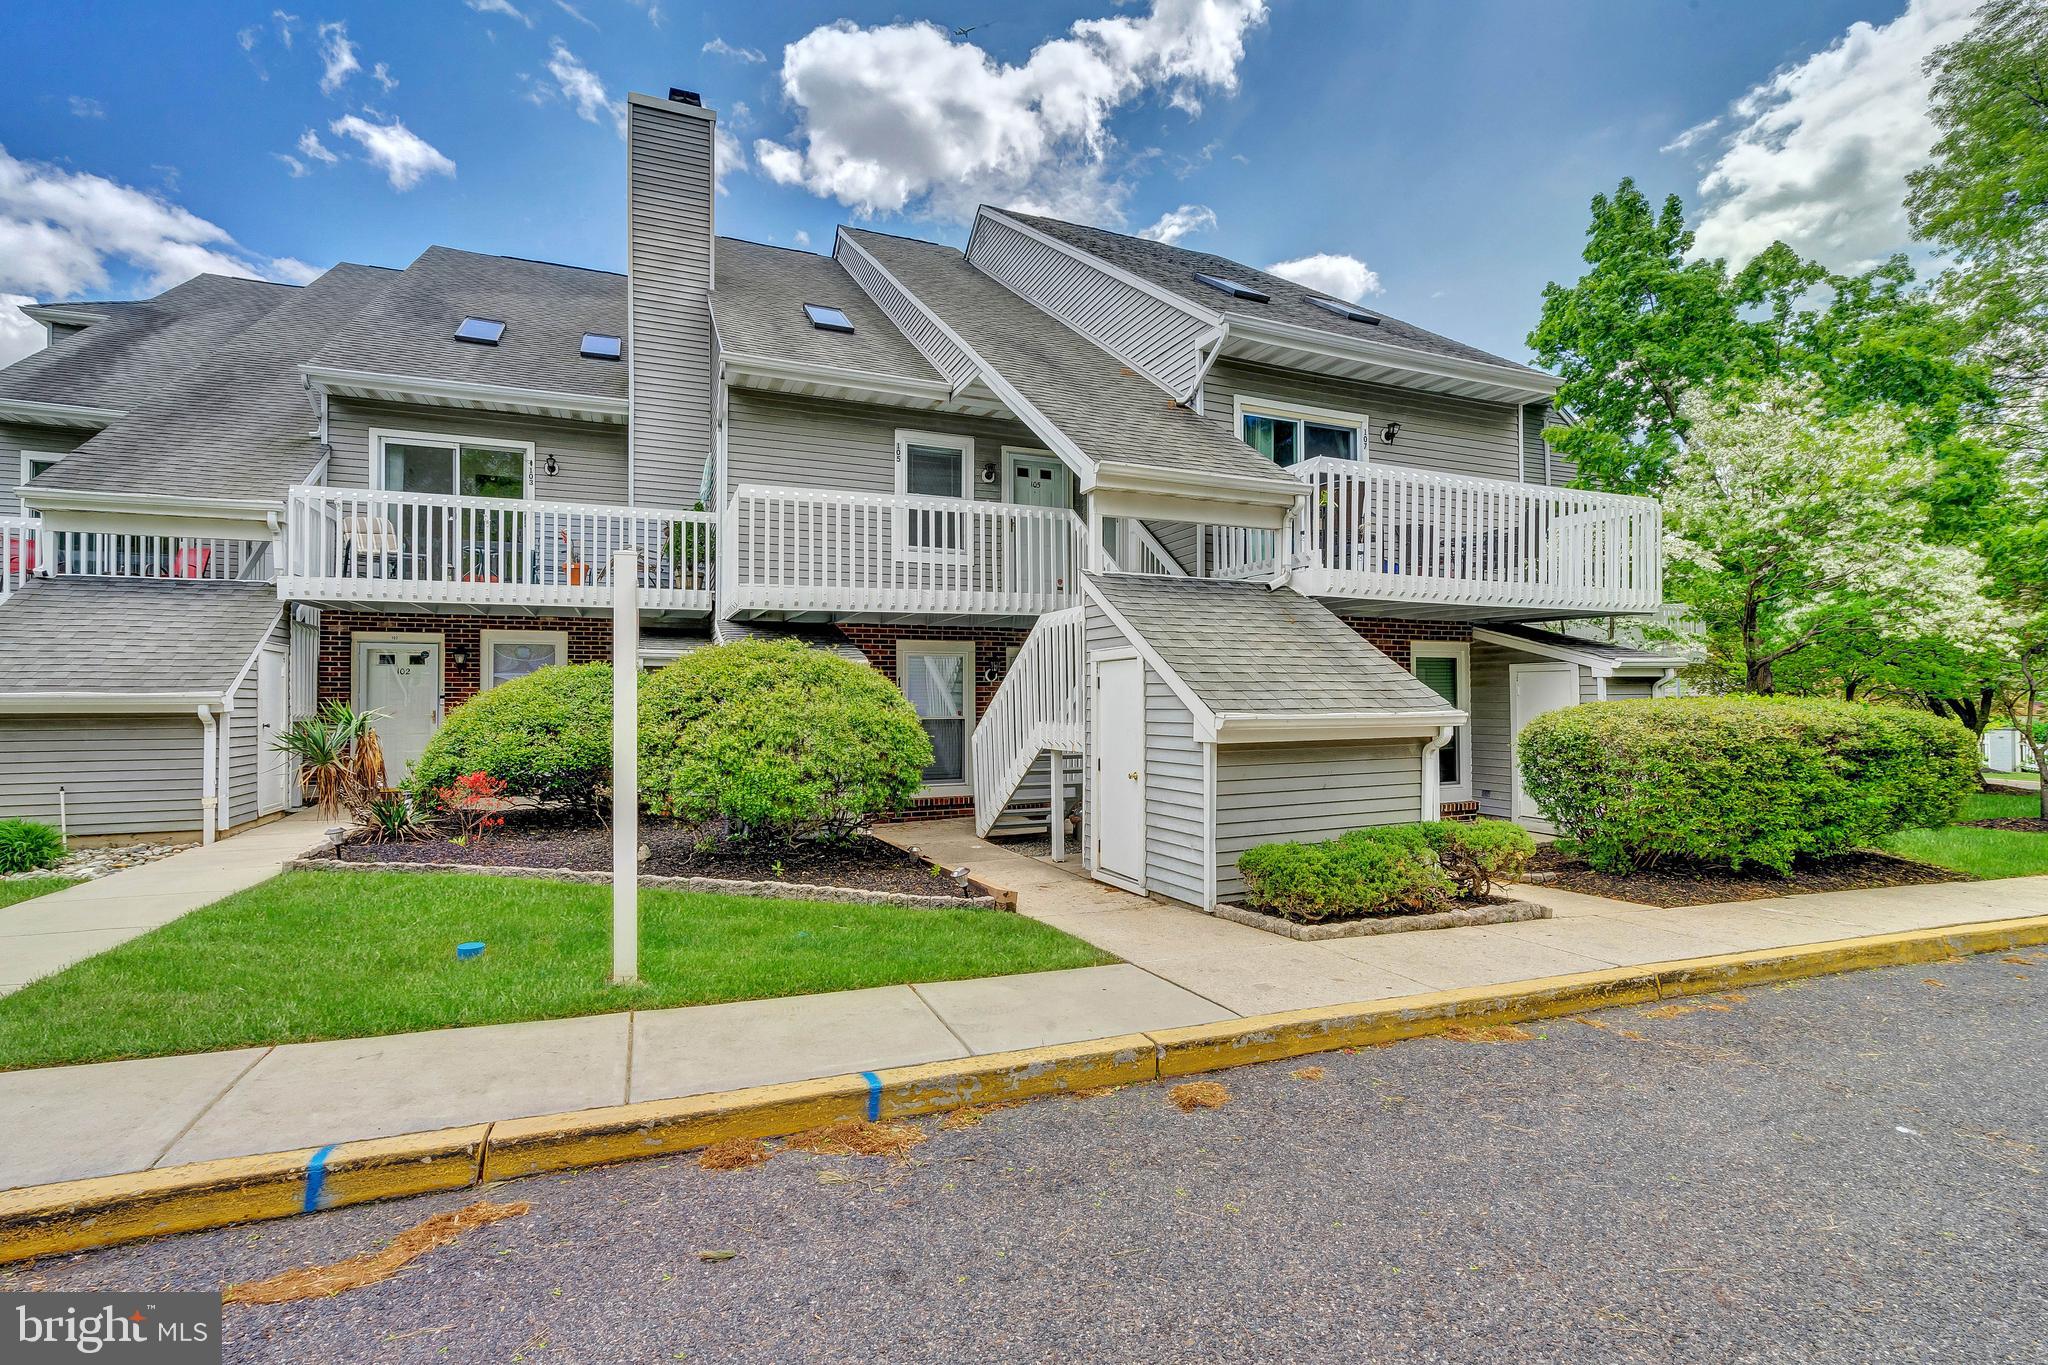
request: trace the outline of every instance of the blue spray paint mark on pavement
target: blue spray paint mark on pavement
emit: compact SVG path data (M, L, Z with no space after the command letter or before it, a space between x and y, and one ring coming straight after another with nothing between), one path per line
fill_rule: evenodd
M868 1085L867 1118L870 1122L879 1121L882 1086L878 1076L871 1070L860 1073Z
M328 1144L315 1151L308 1164L302 1211L313 1212L319 1209L326 1176L326 1163L336 1144Z

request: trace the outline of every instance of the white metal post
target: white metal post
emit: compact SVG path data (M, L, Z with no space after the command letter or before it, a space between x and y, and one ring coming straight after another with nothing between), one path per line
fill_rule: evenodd
M638 981L638 932L637 897L639 836L637 788L637 699L639 668L639 553L635 548L615 551L610 568L613 603L613 693L612 754L613 784L613 984Z

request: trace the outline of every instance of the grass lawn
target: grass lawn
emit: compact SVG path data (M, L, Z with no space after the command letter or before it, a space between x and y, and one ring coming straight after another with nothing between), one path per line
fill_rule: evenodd
M640 986L609 987L610 888L468 874L365 873L288 872L0 999L0 1070L69 1063L812 993L882 985L1089 966L1117 960L1070 936L1015 913L812 903L643 890ZM479 960L457 962L455 945L480 938L489 945Z
M12 905L77 884L82 879L57 876L52 875L0 881L0 907Z
M1955 825L1940 829L1901 831L1884 845L1890 852L1987 879L2048 874L2048 834ZM2036 818L2040 813L2038 797L2025 794L1977 794L1966 797L1961 819Z
M1986 771L1983 776L1989 779L2017 782L2038 784L2040 775L2036 772L2008 772Z

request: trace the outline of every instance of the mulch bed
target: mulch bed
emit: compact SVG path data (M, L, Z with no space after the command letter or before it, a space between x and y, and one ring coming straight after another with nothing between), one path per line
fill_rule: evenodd
M1971 827L2010 830L2038 833L2048 833L2048 819L2034 818L1995 818L1986 820L1964 821L1958 823Z
M1647 869L1622 877L1595 871L1584 860L1547 845L1539 849L1528 870L1555 874L1539 884L1570 891L1665 908L1769 898L1811 893L1973 880L1968 875L1920 862L1879 853L1859 852L1821 860L1799 860L1787 878L1760 868L1734 872L1722 868L1676 865Z
M901 894L962 897L962 889L949 874L932 872L930 863L865 834L840 844L760 844L726 839L723 827L643 818L640 833L650 855L641 864L642 875L787 882ZM345 843L336 853L342 862L370 865L381 862L442 864L451 867L510 867L610 872L613 836L607 827L565 813L545 810L507 811L505 825L481 840L458 846L444 837L415 841L378 841Z

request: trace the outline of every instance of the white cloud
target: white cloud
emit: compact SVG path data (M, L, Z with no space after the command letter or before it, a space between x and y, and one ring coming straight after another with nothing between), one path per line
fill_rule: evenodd
M602 81L579 60L559 37L551 41L551 53L547 67L558 83L562 94L575 108L578 115L587 121L597 123L601 113L609 116L621 138L625 137L625 104L611 99Z
M1266 0L1156 0L1145 15L1076 21L1064 35L1039 44L1021 65L1006 65L928 21L862 28L846 20L814 29L785 48L780 80L786 102L797 111L798 127L786 141L758 140L756 161L769 178L834 199L864 214L914 210L963 221L983 201L1118 222L1125 190L1110 171L1112 116L1141 97L1153 96L1193 113L1203 91L1235 92L1246 33L1266 19Z
M384 171L392 188L399 191L409 190L429 175L455 176L455 163L394 118L387 124L374 123L352 114L330 122L330 131L335 135L353 139L360 144L367 159Z
M356 47L348 37L345 20L320 23L317 31L321 46L321 53L324 69L319 85L324 93L333 94L354 74L361 69Z
M300 16L288 13L280 9L274 9L271 17L276 26L281 43L288 51L293 48L296 33L301 23Z
M106 115L105 107L98 99L74 95L68 99L69 110L73 116L84 119L104 119Z
M1669 142L1659 148L1660 155L1687 151L1704 139L1720 125L1721 117L1718 115L1684 129Z
M575 20L595 30L599 29L599 25L568 0L553 0L558 8Z
M483 14L495 14L515 20L530 28L534 25L533 19L506 0L464 0L470 9Z
M273 153L272 155L287 167L289 175L293 178L303 178L309 175L310 171L303 161L293 155L285 153Z
M1171 245L1194 232L1214 230L1218 221L1213 210L1203 205L1185 204L1165 213L1151 225L1140 230L1137 235L1143 238Z
M811 244L811 236L806 230L798 229L793 234L793 243L799 247L808 248Z
M1911 237L1902 204L1906 174L1924 162L1937 135L1927 113L1928 81L1920 65L1935 48L1967 31L1979 0L1909 0L1905 11L1888 24L1855 23L1830 47L1779 71L1734 102L1727 144L1699 184L1702 207L1695 247L1701 256L1726 256L1739 267L1778 239L1836 268L1856 268L1906 245Z
M628 3L644 10L647 14L649 21L656 28L663 26L664 16L659 0L627 0Z
M298 140L296 146L299 153L306 158L331 165L338 161L339 157L322 143L315 129L308 128L303 131Z
M398 79L391 75L386 63L379 62L374 65L371 73L372 77L379 85L382 91L387 93L396 88L399 83Z
M31 296L0 292L0 368L42 349L45 342L45 332L42 326L20 312L18 307L36 302Z
M239 245L227 231L154 193L98 176L43 163L18 160L0 148L0 293L58 299L108 288L115 278L111 267L118 262L141 272L144 287L155 293L203 272L235 276L279 278L295 264L268 259Z
M239 30L236 35L239 46L245 53L252 52L261 35L261 27L252 25Z
M728 172L744 172L747 168L745 151L740 141L722 125L715 128L714 163L714 176L716 190L721 193L725 192L725 178Z
M1344 254L1319 253L1273 264L1267 267L1268 272L1293 281L1337 300L1356 301L1383 290L1378 274L1355 257Z
M268 277L282 282L301 285L309 283L323 275L326 268L314 266L290 257L274 258L269 264L267 272Z
M747 63L764 63L767 59L765 54L759 50L745 47L737 47L727 43L722 37L716 36L702 46L701 52L732 58Z

